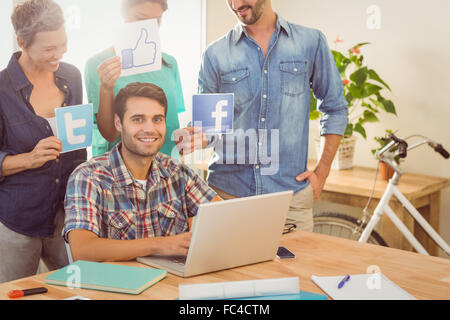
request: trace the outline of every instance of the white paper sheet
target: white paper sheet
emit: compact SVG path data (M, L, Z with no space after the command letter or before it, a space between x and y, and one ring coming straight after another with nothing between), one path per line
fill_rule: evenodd
M380 273L370 273L372 274L351 275L350 280L345 283L343 287L339 290L338 285L345 275L329 277L324 277L312 276L312 281L333 299L338 300L417 300L404 290Z

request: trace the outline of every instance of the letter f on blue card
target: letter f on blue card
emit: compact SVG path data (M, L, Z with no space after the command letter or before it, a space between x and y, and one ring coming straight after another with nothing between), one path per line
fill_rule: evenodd
M233 132L234 106L234 94L198 94L193 96L193 120L194 126L203 128L202 131L208 134L229 134Z
M222 130L222 119L228 117L228 113L224 111L223 112L223 107L229 106L228 105L228 101L226 100L221 100L216 104L216 108L214 112L213 111L211 115L215 120L215 129L218 133L219 132Z
M151 65L155 63L157 52L157 46L155 42L148 39L149 37L148 32L145 28L141 28L140 35L134 48L126 49L122 50L122 69L130 69L134 67L139 67Z

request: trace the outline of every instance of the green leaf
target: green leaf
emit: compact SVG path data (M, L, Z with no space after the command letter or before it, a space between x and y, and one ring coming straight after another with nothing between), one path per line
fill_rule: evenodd
M392 114L397 115L395 107L392 101L386 99L379 94L377 94L377 98L379 102L383 105L385 111Z
M361 99L363 96L363 89L365 88L355 86L352 82L348 87L349 93L354 97L352 98Z
M365 98L370 96L374 94L377 94L382 88L376 85L370 83L366 83L364 86L363 91L361 95L362 98Z
M314 95L312 89L310 91L310 112L317 110L317 100Z
M337 51L332 51L336 66L342 78L345 78L345 73L348 66L348 65L352 62L341 53Z
M350 53L350 58L351 62L352 62L359 68L361 67L361 63L360 65L358 57L351 52Z
M369 79L374 80L382 84L390 91L391 91L390 87L388 86L386 82L384 82L374 70L370 69L371 70L368 70L367 74L369 78Z
M314 95L312 90L310 90L310 112L309 116L310 120L316 120L320 118L322 114L317 110L317 100Z
M385 110L385 108L383 104L379 101L372 98L368 99L374 104L377 109L380 109Z
M379 112L377 108L373 107L371 104L364 102L362 102L362 106L368 109L374 113L378 113Z
M346 66L350 64L351 61L347 58L341 53L333 50L332 52L334 60L335 60L336 65L338 68L339 69L344 66L346 67Z
M340 64L345 63L350 63L350 60L342 54L342 53L338 51L332 50L332 53L335 61Z
M376 115L372 112L368 110L365 110L363 115L364 117L364 121L367 122L379 122L379 120Z
M352 94L350 93L352 92L348 92L345 96L345 98L348 104L352 104L350 103L352 102L354 98Z
M345 136L352 136L353 132L353 124L349 123L346 128L344 135Z
M361 47L372 43L368 42L363 42L365 43L360 43L355 46L356 47Z
M360 123L356 123L354 127L354 131L355 131L361 134L364 138L365 139L367 138L365 129L363 127Z
M309 115L310 120L316 120L320 118L321 117L321 113L319 111L315 110L313 111L311 111Z
M357 84L355 85L359 87L360 87L363 85L367 78L367 67L365 67L359 69L350 75L350 79Z
M338 69L338 71L342 79L345 79L346 77L346 71L349 64L345 64L341 65Z

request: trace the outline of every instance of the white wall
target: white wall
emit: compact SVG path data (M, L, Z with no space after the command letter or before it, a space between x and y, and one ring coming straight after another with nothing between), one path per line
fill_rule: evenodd
M390 85L393 93L387 95L396 105L398 116L384 115L380 117L381 123L367 125L368 141L360 139L357 144L356 165L375 167L376 163L371 154L370 150L375 147L374 136L383 134L385 129L399 130L398 134L403 137L417 133L427 136L440 142L450 150L450 133L448 122L450 118L450 104L446 96L450 83L450 51L448 13L450 9L450 2L443 0L417 1L398 0L394 1L384 0L371 1L363 0L300 0L272 0L273 8L289 21L321 30L327 36L330 48L344 50L359 42L372 42L370 46L364 47L362 51L369 66L378 72L383 79ZM411 152L403 167L405 172L450 178L450 160L445 160L431 149L425 146ZM215 1L209 0L208 4L207 17L207 44L225 34L237 21L228 8L225 0ZM441 211L441 234L450 243L450 187L442 192ZM377 5L381 11L381 29L371 31L367 26L367 20L372 17L367 12L369 5ZM312 139L317 133L316 124L312 122L310 145L310 157L315 158L316 154ZM345 41L336 48L333 41L338 36ZM334 209L330 204L318 203L319 208Z
M161 28L161 38L163 50L169 54L174 55L179 65L180 74L182 82L186 112L180 115L180 125L185 126L188 122L192 121L192 95L197 93L198 80L198 73L200 68L201 56L204 49L204 24L203 9L205 0L168 0L169 9L164 15L164 19Z
M13 5L12 1L8 1L2 0L0 3L0 39L2 39L2 48L0 51L0 70L4 69L7 65L11 56L13 49L13 29L11 23L10 17L12 12Z

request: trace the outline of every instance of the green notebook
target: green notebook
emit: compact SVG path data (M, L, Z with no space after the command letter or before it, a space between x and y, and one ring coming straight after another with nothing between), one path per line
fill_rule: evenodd
M80 260L56 271L45 278L45 282L49 284L80 288L132 294L139 294L154 284L166 277L167 271L163 270L147 268L123 266L103 263L89 262Z

